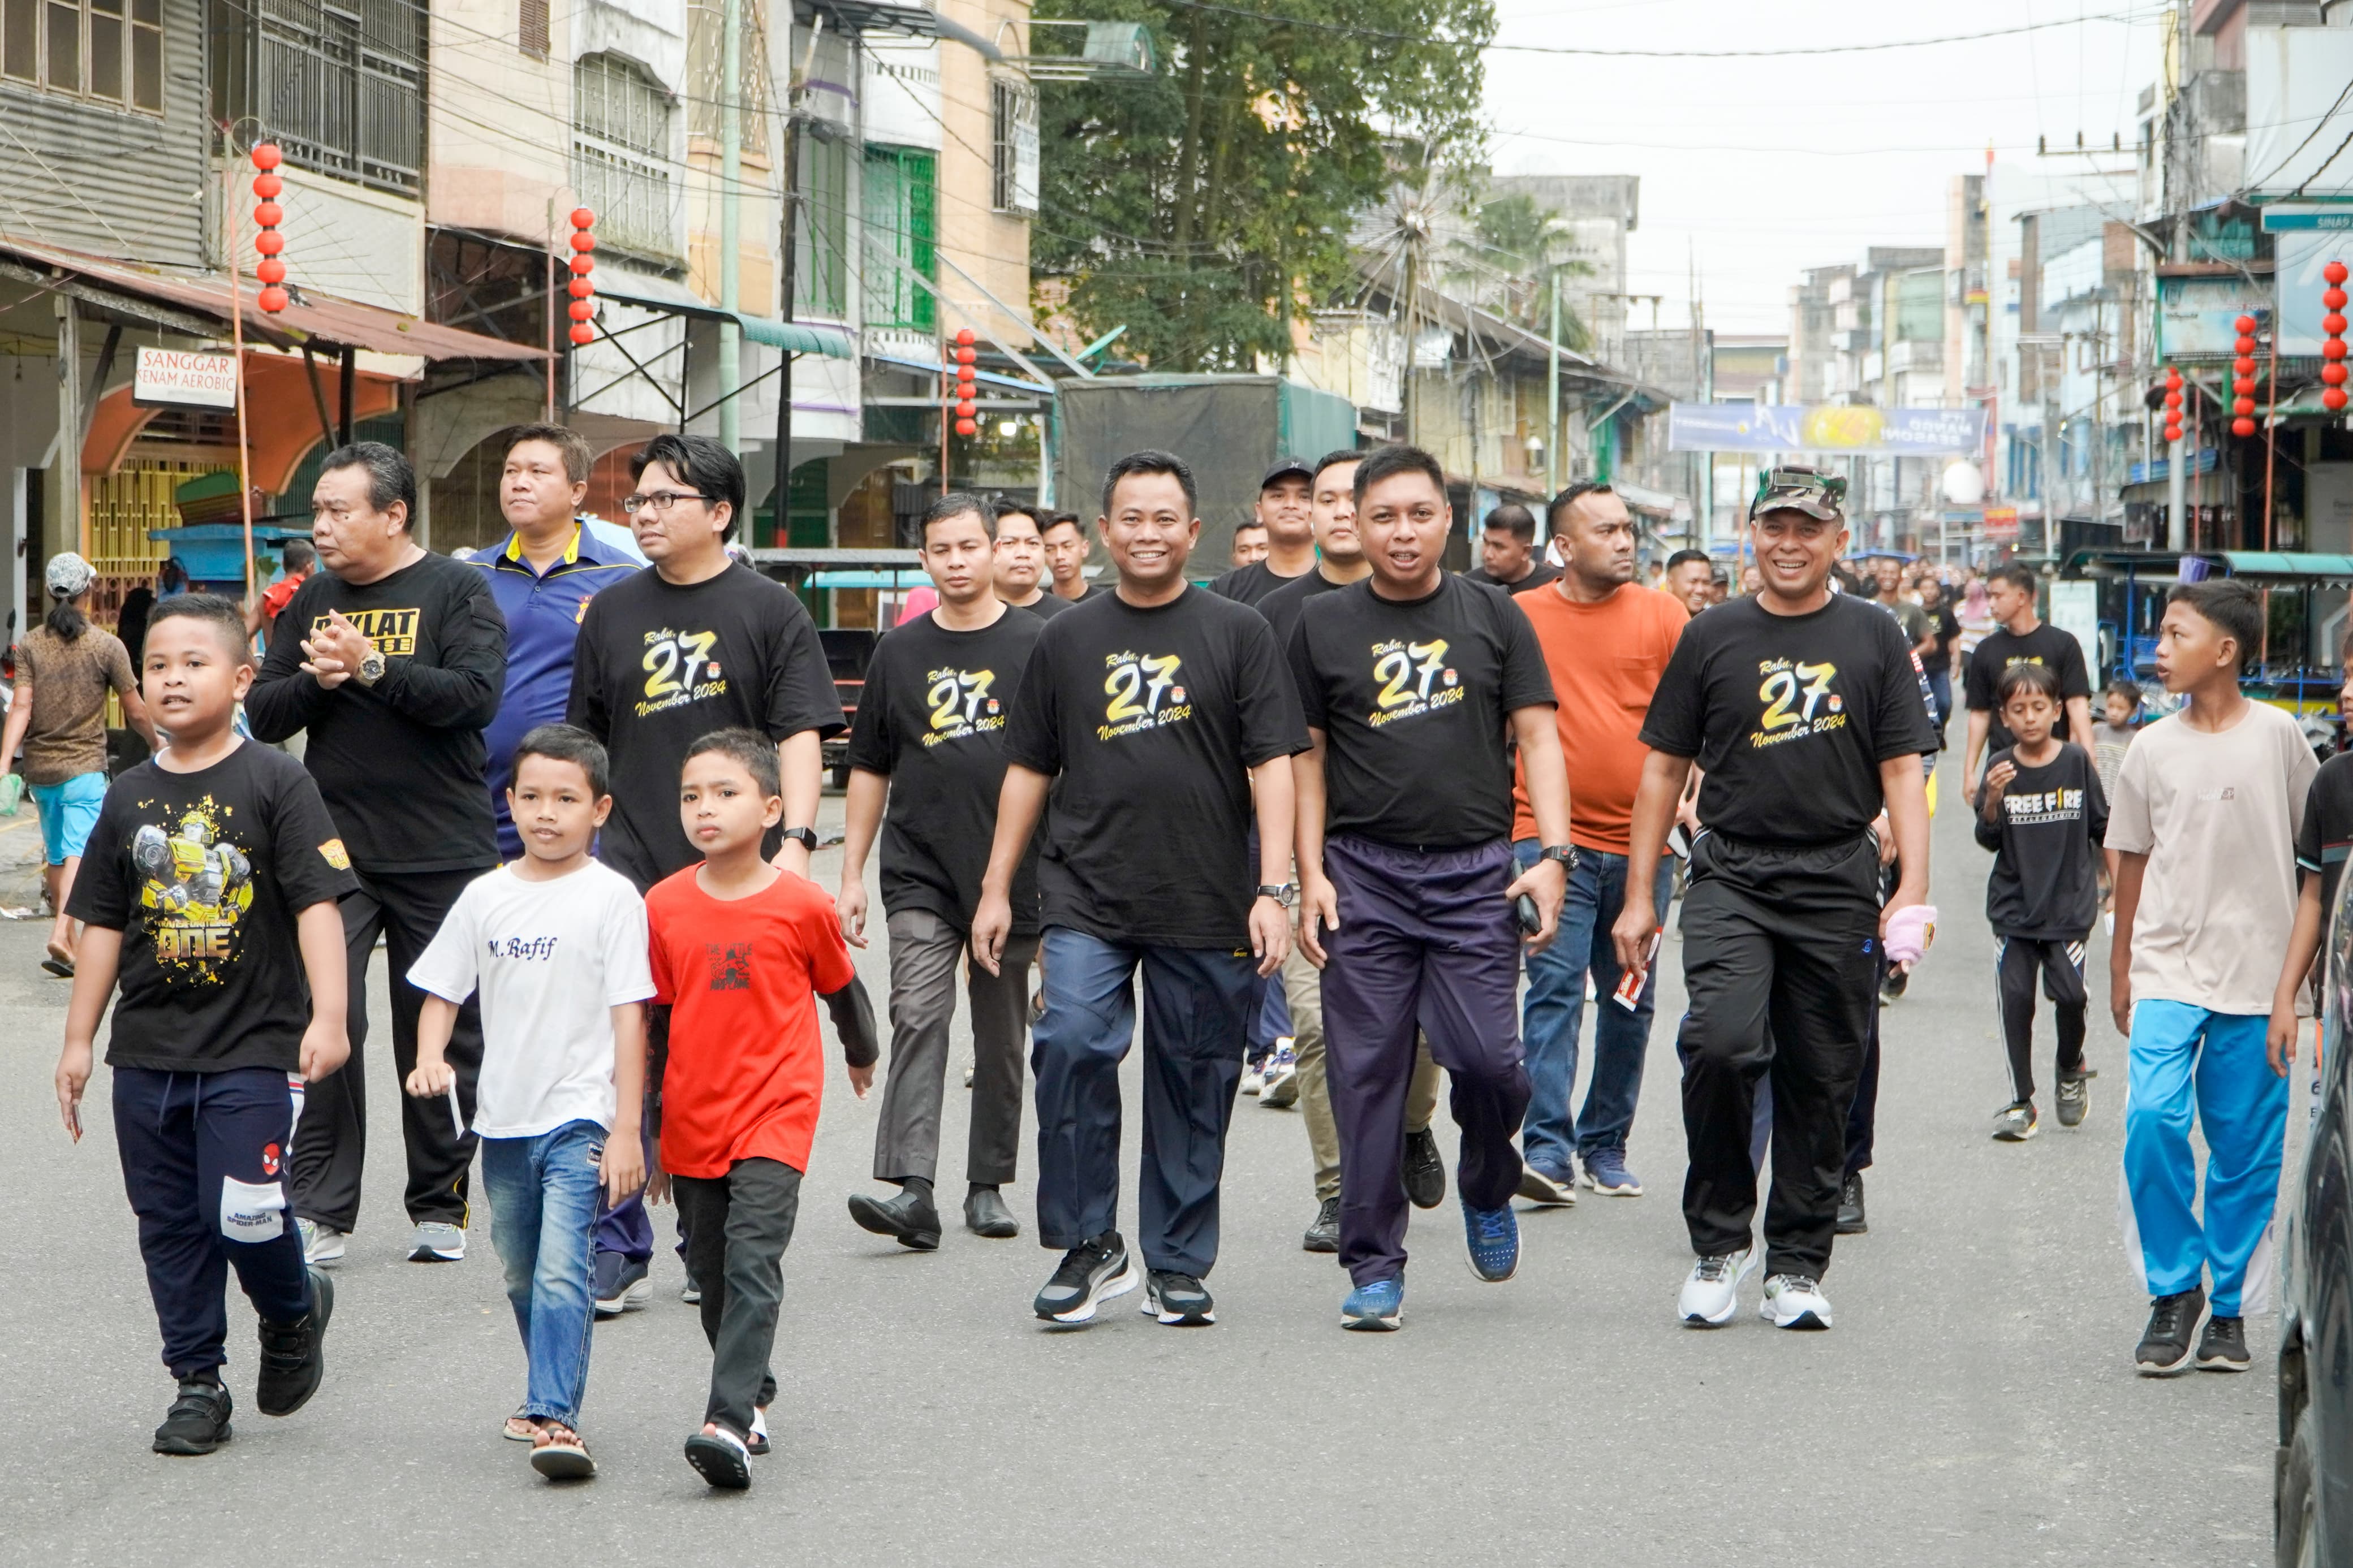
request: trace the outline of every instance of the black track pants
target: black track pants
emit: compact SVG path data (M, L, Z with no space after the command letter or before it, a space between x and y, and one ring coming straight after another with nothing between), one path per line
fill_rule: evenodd
M2001 936L1997 962L2000 1005L2015 1100L2032 1100L2036 1088L2031 1066L2036 975L2041 973L2043 994L2054 1004L2057 1021L2057 1072L2063 1077L2082 1071L2086 1025L2087 997L2084 970L2085 941Z

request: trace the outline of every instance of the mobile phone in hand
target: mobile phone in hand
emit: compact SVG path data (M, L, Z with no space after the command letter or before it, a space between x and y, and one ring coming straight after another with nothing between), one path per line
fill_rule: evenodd
M1534 937L1541 933L1543 921L1540 911L1531 895L1522 893L1514 900L1515 916L1519 929L1525 936Z

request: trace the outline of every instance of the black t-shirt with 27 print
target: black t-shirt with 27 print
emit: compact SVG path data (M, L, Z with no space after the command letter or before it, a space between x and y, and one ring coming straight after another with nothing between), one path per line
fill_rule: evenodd
M1005 766L1003 742L1008 712L1045 622L1008 605L992 625L974 630L950 631L927 613L898 626L880 640L868 668L847 754L851 767L889 776L891 783L881 847L881 893L885 912L924 910L961 930L968 930L991 849ZM1014 931L1026 935L1038 931L1035 839L1010 890Z
M151 761L127 771L109 786L68 904L73 917L121 933L119 984L106 1060L114 1067L165 1071L296 1070L311 1009L299 952L297 916L311 906L334 900L358 886L343 844L311 777L293 757L248 741L207 768L190 773L169 772Z
M828 737L842 730L842 709L815 625L797 595L746 566L733 564L716 576L688 585L670 584L651 566L599 592L588 602L577 640L567 719L604 742L610 754L613 810L599 837L597 857L631 879L642 891L700 858L681 823L678 784L689 747L704 734L729 727L749 728L776 741L809 729Z
M1895 756L1927 754L1936 749L1909 641L1893 618L1868 600L1834 594L1822 608L1796 616L1767 613L1754 596L1728 601L1693 619L1679 640L1653 697L1639 739L1655 751L1697 761L1705 773L1697 809L1706 826L1736 840L1772 846L1817 846L1848 841L1862 834L1883 806L1878 764Z
M1520 708L1556 705L1555 692L1535 632L1525 614L1502 593L1445 575L1433 594L1408 602L1381 598L1369 579L1305 603L1287 648L1308 727L1325 731L1325 835L1352 834L1395 846L1459 848L1510 837L1514 816L1508 715Z
M1287 576L1274 573L1264 557L1229 571L1208 584L1208 592L1240 604L1257 606L1270 595L1300 579L1296 576ZM1315 574L1312 565L1307 575Z
M1045 626L1015 699L1005 741L1006 761L1057 778L1045 826L1039 876L1042 924L1066 926L1119 943L1246 950L1251 890L1260 879L1245 848L1252 813L1248 769L1303 750L1306 741L1293 685L1265 620L1247 607L1190 586L1167 605L1134 607L1114 594L1086 601Z

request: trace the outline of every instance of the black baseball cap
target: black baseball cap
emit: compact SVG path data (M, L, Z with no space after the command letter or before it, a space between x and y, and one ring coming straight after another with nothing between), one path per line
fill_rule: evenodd
M1314 466L1302 458L1286 456L1279 458L1266 472L1261 482L1260 489L1263 491L1283 478L1295 476L1312 484L1315 474Z

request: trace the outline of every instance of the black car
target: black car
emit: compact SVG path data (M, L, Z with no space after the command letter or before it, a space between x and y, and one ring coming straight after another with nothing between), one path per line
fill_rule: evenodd
M2353 1019L2353 916L2347 913L2345 895L2353 895L2353 879L2347 879L2327 944L2323 991L2320 1106L2284 1240L2275 1502L2275 1561L2284 1568L2353 1563L2353 1075L2348 1071Z

